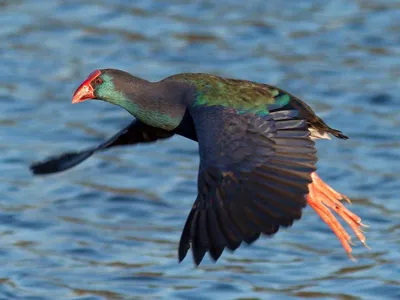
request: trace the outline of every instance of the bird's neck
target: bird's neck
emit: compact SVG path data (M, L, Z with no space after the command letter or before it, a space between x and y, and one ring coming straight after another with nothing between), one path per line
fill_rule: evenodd
M132 86L124 92L120 92L117 97L113 97L111 102L122 107L135 117L144 123L151 126L168 130L173 130L180 124L184 116L186 107L187 87L178 82L168 82L162 81L153 83L146 81L144 82L140 82L140 87Z

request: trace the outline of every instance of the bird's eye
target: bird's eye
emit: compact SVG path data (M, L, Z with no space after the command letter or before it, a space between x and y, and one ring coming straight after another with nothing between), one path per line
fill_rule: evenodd
M103 83L103 79L99 77L98 77L94 80L94 84L98 85L99 84Z

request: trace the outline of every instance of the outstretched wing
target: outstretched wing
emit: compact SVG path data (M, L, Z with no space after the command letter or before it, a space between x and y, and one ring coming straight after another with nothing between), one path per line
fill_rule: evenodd
M195 106L190 109L199 142L200 164L198 179L198 194L183 230L179 247L179 261L183 260L191 246L195 263L199 264L207 251L215 261L219 258L225 247L234 250L243 242L253 243L262 234L271 235L277 232L280 226L286 227L292 225L293 221L300 218L302 209L306 204L305 196L308 192L308 185L311 181L311 173L315 171L316 153L314 143L310 138L306 120L300 117L298 110L274 110L263 116L250 113L237 114L237 110L220 106Z
M117 146L137 144L138 143L146 143L156 141L156 140L171 137L175 132L149 126L137 120L135 120L126 127L106 141L96 147L91 148L77 152L68 152L56 157L52 157L42 162L35 163L30 166L32 172L37 175L50 174L64 171L73 167L84 161L96 152Z

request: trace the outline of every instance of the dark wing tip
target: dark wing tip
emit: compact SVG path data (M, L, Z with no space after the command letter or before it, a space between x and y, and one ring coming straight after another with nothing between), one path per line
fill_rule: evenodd
M63 154L57 157L51 157L44 162L40 162L34 163L30 165L30 169L34 175L42 175L55 173L64 171L75 166L93 154L92 150L87 151L79 152L72 152Z
M186 256L188 251L190 248L190 232L192 220L195 212L195 206L194 206L188 216L183 230L182 233L179 245L178 252L178 257L179 263L183 261L183 260Z
M223 252L226 245L225 239L220 228L220 223L217 219L216 215L212 208L206 209L200 209L198 206L199 200L196 200L188 217L187 218L180 240L178 252L178 258L180 263L185 257L191 247L193 260L195 266L199 266L207 252L214 261L217 261Z
M215 247L210 247L209 252L210 255L212 259L216 262L222 254L225 247L221 246L213 246Z

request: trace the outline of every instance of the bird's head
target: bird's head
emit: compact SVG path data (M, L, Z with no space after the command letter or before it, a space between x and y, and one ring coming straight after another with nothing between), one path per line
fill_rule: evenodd
M76 90L72 99L73 104L82 102L86 100L93 99L102 100L120 106L125 109L135 117L145 123L151 126L167 129L172 129L178 126L184 115L185 107L181 101L184 90L169 82L164 82L152 83L148 81L134 76L124 71L113 69L100 69L92 72L81 84Z
M111 69L94 70L81 84L76 90L73 96L72 101L73 104L82 102L91 99L96 99L105 101L122 106L127 102L132 102L132 98L133 94L139 94L140 92L149 82L134 76L124 71Z

